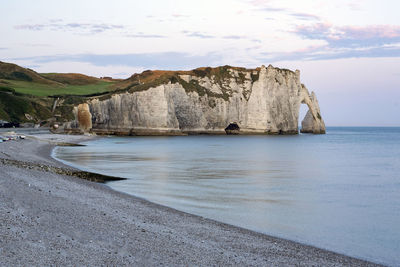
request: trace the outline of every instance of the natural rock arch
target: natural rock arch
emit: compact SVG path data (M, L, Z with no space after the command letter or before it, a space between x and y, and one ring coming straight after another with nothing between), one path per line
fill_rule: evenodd
M302 83L302 97L301 104L305 104L308 106L308 110L304 118L301 123L301 128L299 132L304 133L325 134L325 125L322 119L318 102L314 92L313 91L310 95L306 87Z

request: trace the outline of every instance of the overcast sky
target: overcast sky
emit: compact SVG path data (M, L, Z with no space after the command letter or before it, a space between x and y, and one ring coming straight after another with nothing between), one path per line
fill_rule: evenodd
M14 63L42 72L76 72L97 76L108 76L124 78L147 69L190 69L202 66L234 65L253 68L263 64L295 70L300 68L302 81L312 91L316 92L326 125L361 125L400 126L400 0L241 0L168 0L127 1L117 0L110 1L100 0L1 0L0 33L0 60Z

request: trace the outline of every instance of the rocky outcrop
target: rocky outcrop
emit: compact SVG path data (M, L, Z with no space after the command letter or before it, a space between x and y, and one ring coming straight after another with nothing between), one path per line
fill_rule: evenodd
M200 134L298 134L299 109L301 104L305 104L310 108L303 123L302 132L325 133L325 126L323 122L317 100L314 93L310 94L305 86L300 83L300 71L295 72L288 70L276 68L271 66L254 69L244 69L225 66L215 69L199 69L189 72L178 72L159 74L157 80L148 81L151 72L144 73L140 76L133 76L138 82L133 86L128 86L126 90L106 96L92 98L88 100L86 104L75 109L75 120L65 125L65 131L90 130L95 133L135 135ZM91 125L87 120L91 115ZM146 82L140 82L146 78Z
M309 109L306 114L306 115L301 124L302 126L300 132L304 133L325 134L326 130L324 122L322 119L318 102L314 92L312 92L310 97L308 97L304 98L304 103L308 105Z
M92 127L92 117L89 109L89 105L86 103L82 103L84 104L79 104L75 110L74 108L74 113L78 114L77 115L77 120L79 123L79 128L85 133L89 132Z

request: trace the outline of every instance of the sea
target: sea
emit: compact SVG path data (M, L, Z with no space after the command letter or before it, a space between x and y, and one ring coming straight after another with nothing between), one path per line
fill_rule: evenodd
M287 239L386 265L400 266L400 127L328 127L325 135L302 134L286 136L218 136L132 137L106 137L87 142L81 147L57 147L52 155L65 163L83 170L127 178L126 180L106 183L110 188L186 212L270 235Z

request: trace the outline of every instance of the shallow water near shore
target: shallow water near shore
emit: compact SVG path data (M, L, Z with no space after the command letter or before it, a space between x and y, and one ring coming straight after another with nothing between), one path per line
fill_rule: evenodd
M180 210L260 232L301 242L352 256L390 265L400 265L400 184L400 128L335 127L329 128L326 135L266 136L191 136L169 137L109 137L87 142L85 147L59 147L54 150L53 156L72 166L88 171L129 178L127 180L107 183L111 188Z

